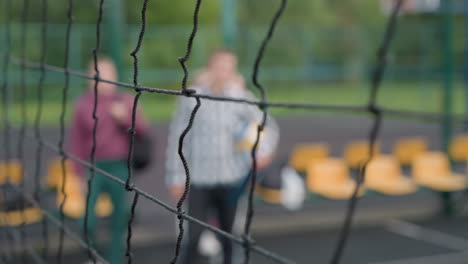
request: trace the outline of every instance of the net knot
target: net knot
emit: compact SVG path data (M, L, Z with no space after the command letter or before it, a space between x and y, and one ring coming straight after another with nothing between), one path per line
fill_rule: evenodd
M261 123L263 124L259 124L257 129L259 133L260 132L263 132L265 128L265 123Z
M135 129L133 128L128 128L128 133L132 135L135 135Z
M380 48L377 52L377 57L380 58L381 62L384 64L386 64L388 61L389 57L386 50L382 48Z
M258 103L258 107L263 111L267 111L266 110L268 106L267 102L263 101L261 101Z
M249 235L245 234L244 234L241 236L243 241L243 245L245 248L249 248L255 245L256 243L254 239Z
M177 217L180 221L185 213L186 213L183 209L179 208L177 212Z
M126 191L131 192L129 191L134 191L134 187L135 187L134 183L127 182L125 185L125 187Z
M376 115L376 116L381 114L381 112L382 112L380 108L373 103L372 103L368 105L368 111L374 115Z
M67 154L64 149L60 148L59 151L59 155L65 158L67 158Z
M133 88L136 93L142 93L143 90L141 86L139 85L141 84L135 84Z
M196 94L196 90L194 89L183 89L182 92L183 95L187 96L191 96L195 94Z

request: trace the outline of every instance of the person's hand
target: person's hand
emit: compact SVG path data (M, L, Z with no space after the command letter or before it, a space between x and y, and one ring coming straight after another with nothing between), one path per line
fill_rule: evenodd
M182 185L174 185L169 187L169 192L173 199L179 201L182 196L185 190L185 187Z
M272 162L272 156L268 155L270 156L258 156L257 159L257 169L259 170L263 170L267 168Z
M116 120L121 123L125 123L125 122L128 118L129 113L128 112L126 107L125 104L124 104L120 102L113 102L110 108L110 113L112 117Z

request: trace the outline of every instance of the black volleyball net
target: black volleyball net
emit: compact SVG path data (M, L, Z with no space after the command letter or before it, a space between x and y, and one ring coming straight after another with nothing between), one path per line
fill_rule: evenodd
M439 122L449 118L455 123L464 124L464 118L457 116L447 116L431 113L403 111L379 106L376 101L385 71L389 51L397 26L402 0L397 1L388 20L377 55L371 81L368 103L360 106L276 102L268 101L268 90L259 79L262 62L270 41L275 35L275 29L287 7L287 0L273 1L277 8L271 16L271 23L257 50L252 70L251 79L260 96L259 100L217 96L199 93L188 88L188 82L191 71L187 64L195 50L192 45L197 38L200 12L203 8L203 0L196 0L194 9L192 30L187 37L186 53L178 58L183 74L180 90L147 87L140 84L140 50L144 40L147 27L147 9L152 1L144 0L141 9L141 27L130 56L133 61L133 78L131 83L101 79L97 61L101 54L103 17L107 15L104 0L99 1L95 27L96 45L88 52L93 55L95 74L91 76L70 67L71 35L76 18L75 9L76 0L67 0L66 20L66 31L64 37L64 56L61 64L49 64L46 60L48 51L57 45L47 40L51 29L49 15L52 5L49 0L43 0L36 3L26 0L15 2L11 0L2 0L3 33L2 54L2 100L1 121L3 143L1 149L5 161L16 157L22 163L32 163L31 170L21 170L24 180L26 173L33 184L28 190L23 183L9 185L9 189L1 188L0 201L5 212L12 197L21 197L19 217L25 221L17 227L5 223L1 229L1 260L6 263L30 262L47 263L53 261L64 263L63 249L66 238L75 242L87 251L89 259L95 263L108 263L91 245L88 232L77 232L69 226L63 211L67 198L65 189L67 178L66 164L69 159L84 166L92 172L88 182L87 203L94 176L98 173L122 185L132 198L130 217L127 227L126 256L128 264L133 262L132 227L139 201L145 199L177 216L179 223L179 233L174 250L174 256L171 263L176 263L180 258L182 242L185 232L183 222L192 222L242 246L245 252L244 263L249 263L250 253L260 254L276 263L296 263L257 244L251 234L251 224L255 214L254 198L257 176L257 150L261 134L266 124L268 110L274 108L298 109L310 111L325 111L335 113L349 113L369 115L374 119L368 133L369 157L360 169L356 186L347 206L345 217L330 263L339 263L347 242L358 200L358 192L364 181L365 170L373 154L383 118L387 116L400 118ZM190 198L190 165L186 161L183 149L184 140L196 119L198 110L206 100L258 106L263 113L263 122L258 124L256 140L251 150L252 165L248 197L247 216L242 236L225 232L207 223L192 217L183 210L184 203ZM134 183L133 159L134 153L136 113L140 98L149 93L188 97L196 102L184 131L180 136L178 149L186 174L185 191L175 207L143 190ZM128 151L128 176L125 181L97 167L95 163L96 132L99 128L97 89L99 83L109 83L134 92L132 120L129 130L130 147ZM93 150L89 155L89 161L82 160L67 152L65 147L66 131L66 116L69 106L71 78L94 80L93 137ZM51 151L60 156L62 198L57 215L53 213L44 205L41 193L41 175L44 151ZM63 84L60 90L61 95L59 133L57 140L47 138L41 129L41 121L48 113L43 109L45 80L50 73L63 75ZM30 42L27 35L31 33L28 18L32 7L40 7L41 19L39 26L40 42ZM42 215L40 230L32 234L26 226L27 210L31 207L37 209ZM33 98L35 105L33 126L27 125L26 98ZM34 160L25 160L25 144L34 144ZM28 59L28 50L32 45L39 46L38 60ZM11 122L13 104L20 107L19 122ZM17 86L12 85L12 68L18 69L20 82ZM41 245L30 245L27 239L31 236L41 236ZM15 29L20 35L20 43L12 43L12 33ZM26 89L26 80L34 83L34 91ZM51 229L59 229L58 236L51 236ZM84 224L86 227L89 212L87 205ZM13 90L19 100L13 102L12 97ZM20 13L13 7L21 3ZM13 141L13 135L20 140Z

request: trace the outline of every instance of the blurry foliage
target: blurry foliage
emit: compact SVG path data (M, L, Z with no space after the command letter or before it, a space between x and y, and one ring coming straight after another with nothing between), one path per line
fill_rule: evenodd
M375 60L375 52L381 40L387 17L381 13L378 0L290 0L266 54L262 65L276 70L270 75L287 75L291 72L302 72L300 76L322 69L327 73L332 68L339 72L354 65L363 65L368 70ZM164 0L162 1L149 1L147 16L149 25L140 55L140 61L142 68L142 80L156 81L162 79L179 78L180 71L175 73L164 70L180 70L177 58L184 54L188 35L191 29L195 0ZM440 50L440 36L439 16L429 15L403 16L394 42L390 58L393 64L434 71L438 71L441 59ZM232 0L238 2L238 30L236 48L244 72L250 71L258 48L272 17L280 4L280 0ZM95 44L95 35L98 0L75 0L74 16L76 25L72 28L71 68L76 69L83 69L91 56L91 51ZM222 0L204 0L200 13L200 27L189 66L194 68L202 66L209 52L222 45L222 36L220 27ZM49 24L47 62L59 66L63 65L67 0L49 0L48 18ZM123 0L124 4L125 20L129 26L124 27L123 46L123 58L128 71L133 59L128 55L135 45L136 37L140 29L140 13L143 0ZM40 44L41 1L30 1L28 44L28 58L35 61L39 60ZM12 20L17 23L13 25L13 56L18 57L20 23L23 0L12 1L14 7ZM464 46L462 17L457 17L455 23L454 45L457 65L462 65ZM49 74L59 82L63 80L60 74ZM4 22L4 12L0 12L0 28ZM0 51L2 47L4 34L0 34ZM129 75L121 77L123 81L131 81ZM150 71L156 68L163 70L157 74ZM106 5L111 5L114 0L106 0Z
M285 13L282 19L282 24L295 24L319 26L327 26L345 23L355 23L368 26L380 26L384 20L378 6L378 1L344 0L296 0L289 2ZM179 0L167 0L163 1L149 1L147 13L148 24L160 24L182 25L191 24L195 1ZM238 18L240 24L255 25L263 25L268 23L280 2L279 0L233 0L238 2ZM98 0L82 0L74 2L74 11L75 23L91 24L96 23ZM222 5L222 0L204 0L200 12L200 23L215 25L220 21L220 9ZM48 14L50 23L65 23L68 1L60 0L49 0ZM125 17L128 24L139 24L141 19L140 14L143 0L123 0ZM28 21L34 23L39 23L41 19L41 9L42 1L30 1L30 9ZM23 1L13 1L13 14L21 14ZM111 5L114 0L106 0L105 6ZM14 21L19 21L21 16L13 16ZM3 14L0 14L3 23ZM108 15L105 8L104 14Z
M179 0L166 0L164 1L149 1L147 13L148 23L161 24L191 24L195 1ZM74 11L75 23L91 24L96 22L99 0L74 0ZM50 23L66 23L66 12L68 5L68 1L60 0L49 0L48 14ZM207 0L203 2L203 7L200 12L200 24L210 24L217 23L218 19L219 0ZM125 16L127 23L132 24L140 23L141 19L141 8L144 0L123 0ZM42 1L30 1L30 9L28 21L39 23L41 20L41 15ZM21 14L23 1L12 1L14 14ZM117 0L106 0L105 5L104 14L107 15L106 10L106 6ZM22 16L16 16L12 18L18 22ZM0 13L0 18L4 15Z
M303 56L310 49L314 49L314 54L318 54L314 61L326 60L334 62L360 48L354 39L354 32L348 33L354 27L380 27L384 19L378 8L378 1L334 0L297 0L289 2L278 31L282 38L274 40L269 48L269 55L265 61L266 65L276 65L282 54L288 53L287 60L280 59L287 65L303 65L311 61ZM177 57L184 53L186 38L190 31L195 1L179 0L149 1L147 12L148 23L154 25L148 28L141 56L143 65L149 67L171 68L178 67ZM265 29L280 3L280 0L238 0L238 22L239 26L237 51L240 55L241 64L250 65L254 58L253 50L263 38ZM90 50L95 44L95 24L98 11L98 0L74 0L74 21L77 25L72 28L72 50L84 57L76 60L74 66L83 66L90 57ZM205 0L200 11L200 24L211 27L206 32L200 31L195 44L200 48L193 59L195 65L201 65L209 50L222 46L221 35L219 29L222 0ZM47 62L57 65L63 64L65 24L68 1L60 0L49 0L48 21L52 24L49 28L49 45L55 47L48 50ZM130 40L138 34L143 0L124 0L125 21L130 25L127 31L124 42L125 54L135 45ZM30 1L28 22L35 24L29 31L33 43L38 43L40 30L42 1ZM16 22L20 22L23 1L12 1L15 15L11 18ZM38 60L39 45L29 45L29 59ZM19 24L13 30L15 43L19 43ZM104 16L108 16L107 7L116 0L105 0ZM123 56L127 65L131 63L130 56ZM327 36L331 31L341 35ZM295 29L287 26L301 26ZM329 59L331 54L336 59ZM0 18L4 14L0 11ZM105 38L105 33L101 36Z
M281 20L281 24L303 24L316 25L320 24L323 25L328 23L333 19L333 15L327 9L327 0L316 0L312 1L304 0L299 1L289 1L285 12ZM250 0L239 0L239 21L241 24L254 25L263 25L269 23L274 13L277 9L280 3L280 0L258 0L254 1Z

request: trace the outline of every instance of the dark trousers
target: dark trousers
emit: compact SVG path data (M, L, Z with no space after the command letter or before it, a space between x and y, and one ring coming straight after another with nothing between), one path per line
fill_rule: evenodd
M192 186L188 204L188 211L191 216L205 222L208 220L210 209L213 210L218 218L219 224L219 228L224 231L231 233L233 224L235 218L237 206L237 200L230 199L230 194L235 190L237 186L207 187L202 187ZM204 228L196 224L190 223L189 225L188 234L187 249L184 263L189 264L193 264L198 263L200 257L198 253L198 245L200 236ZM224 264L232 264L232 244L230 240L220 237L220 240L222 244L224 259Z

